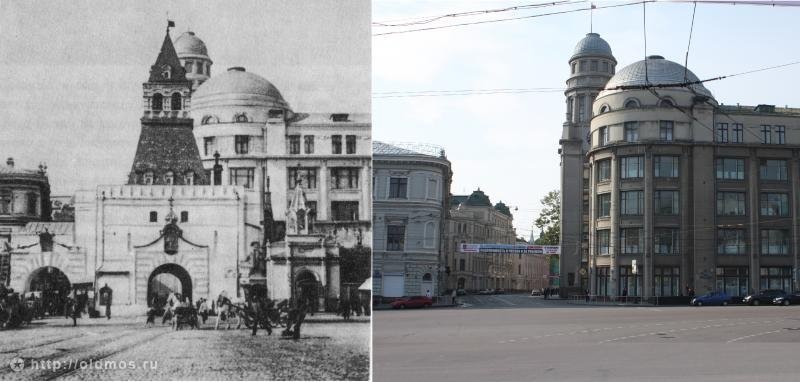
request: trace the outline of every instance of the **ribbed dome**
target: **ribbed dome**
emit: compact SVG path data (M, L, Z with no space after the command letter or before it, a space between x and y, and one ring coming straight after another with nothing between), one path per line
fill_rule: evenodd
M206 46L202 40L195 36L194 32L188 31L182 34L175 40L174 45L176 51L179 56L190 55L197 55L208 56Z
M198 105L207 103L210 99L227 98L248 98L254 101L262 100L268 106L288 107L288 105L277 88L266 79L258 75L252 73L246 72L244 68L238 67L231 68L226 72L213 77L199 86L193 95L192 100L193 105Z
M606 85L606 89L611 89L620 86L643 85L648 84L675 84L687 82L699 81L698 77L693 73L682 65L665 59L661 56L653 55L644 60L639 61L627 66L620 70L610 79ZM714 98L711 92L701 84L689 85L696 93ZM623 90L604 90L597 97L618 92ZM645 64L647 72L647 81L645 75Z
M471 194L466 200L465 204L469 206L487 206L491 207L492 205L488 196L482 191L478 189Z
M609 44L596 33L588 33L583 39L579 41L574 50L574 52L570 60L571 61L577 58L586 56L605 57L616 61L613 55Z

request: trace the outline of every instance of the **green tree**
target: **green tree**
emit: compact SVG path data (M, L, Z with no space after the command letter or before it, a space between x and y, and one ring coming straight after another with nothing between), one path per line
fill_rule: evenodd
M548 193L540 202L543 207L538 217L535 221L535 224L543 234L535 240L535 244L542 245L558 245L560 241L560 191L554 190Z

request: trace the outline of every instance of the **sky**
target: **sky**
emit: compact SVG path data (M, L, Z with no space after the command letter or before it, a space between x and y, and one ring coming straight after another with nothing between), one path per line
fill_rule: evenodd
M559 189L560 169L558 150L566 110L563 91L449 96L386 97L410 92L479 89L564 88L569 72L568 61L578 41L590 31L590 12L578 12L484 24L380 36L375 34L410 28L373 26L373 140L392 142L419 142L443 146L453 167L452 194L467 194L480 187L494 202L502 201L511 207L518 236L529 238L533 221L541 210L540 201L548 191ZM697 5L687 65L701 80L766 67L800 61L797 38L800 33L800 7L782 7L701 3ZM693 3L673 2L647 3L644 13L642 4L601 9L624 2L596 1L591 28L609 43L620 69L655 53L683 65L689 40ZM800 107L800 64L705 83L720 104L769 105ZM377 0L372 4L373 22L403 22L422 17L541 3L537 1L423 1ZM541 14L589 7L589 1L572 4L447 19L414 27L426 27ZM643 21L646 20L646 54Z
M177 24L170 32L173 40L190 28L205 43L212 61L212 77L234 66L243 66L249 71L263 76L276 86L296 112L370 112L371 61L370 4L369 0L261 1L103 1L99 0L25 1L0 1L0 158L14 157L17 167L35 169L41 161L46 163L53 195L70 195L79 189L91 189L104 184L124 184L131 167L139 136L142 111L142 83L148 79L150 67L155 61L164 38L167 16Z

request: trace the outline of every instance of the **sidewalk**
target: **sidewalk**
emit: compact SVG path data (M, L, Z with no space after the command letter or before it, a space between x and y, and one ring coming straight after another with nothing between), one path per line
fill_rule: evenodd
M461 304L453 304L441 302L435 302L433 305L428 308L424 308L426 309L435 308L452 308L461 306ZM379 304L373 306L373 310L375 311L380 310L390 310L395 309L389 304Z

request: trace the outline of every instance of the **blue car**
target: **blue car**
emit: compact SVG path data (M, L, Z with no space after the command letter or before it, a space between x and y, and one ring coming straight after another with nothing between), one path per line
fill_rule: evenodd
M731 297L723 292L712 292L707 294L697 297L691 300L690 304L694 306L713 305L720 305L725 306L729 304Z

